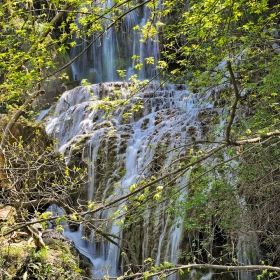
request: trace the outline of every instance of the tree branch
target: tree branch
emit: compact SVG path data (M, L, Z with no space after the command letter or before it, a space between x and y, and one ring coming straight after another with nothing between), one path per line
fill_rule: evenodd
M204 156L200 157L195 161L187 165L172 172L170 172L163 176L151 182L146 184L140 188L130 193L112 201L93 210L90 210L81 214L81 216L86 216L86 215L94 213L107 208L110 207L118 202L122 201L138 193L146 188L151 186L155 184L172 175L176 175L177 173L181 172L185 173L188 169L188 168L197 164L203 161L222 149L227 146L224 144L212 149L206 154Z
M41 205L50 204L55 204L61 208L69 215L75 213L75 210L61 200L59 200L51 198L49 198L44 199L38 199L25 202L17 202L13 204L10 204L16 208L26 208L33 207L34 209Z
M250 144L257 143L263 140L269 138L278 137L280 136L280 132L279 130L275 130L277 131L267 133L262 135L258 137L246 139L237 140L232 144L239 145Z
M253 271L251 270L260 271L266 270L271 271L280 272L280 267L276 267L263 265L255 265L237 266L224 265L202 264L190 264L188 265L178 265L174 268L164 269L158 272L152 273L148 273L149 277L166 274L167 273L175 273L179 271L179 270L200 269L208 269L225 270L229 272L232 271ZM142 272L140 273L136 273L132 275L126 276L122 276L121 279L144 279L144 277L148 277L143 273Z
M226 129L226 134L225 139L228 145L229 143L230 145L230 135L231 127L232 125L236 114L237 106L239 99L240 96L236 81L234 75L231 65L231 63L229 60L227 63L227 67L229 71L231 79L231 81L233 85L235 94L235 98L234 102L232 106L232 109L229 122Z

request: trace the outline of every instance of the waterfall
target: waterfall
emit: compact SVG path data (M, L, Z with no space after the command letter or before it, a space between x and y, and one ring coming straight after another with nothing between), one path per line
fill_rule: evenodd
M126 80L129 80L133 74L138 74L138 78L143 79L152 78L156 73L156 66L159 55L159 47L157 39L148 39L144 42L140 42L141 36L138 30L133 30L133 27L138 26L142 27L147 22L151 15L150 10L145 6L131 12L116 26L112 27L105 32L104 36L96 41L91 47L72 64L72 68L75 79L87 79L89 83L108 82L121 80L116 70L126 70ZM89 38L80 38L76 39L76 45L71 50L70 55L72 59L78 55L82 51L88 47L88 41L95 40L98 35L94 34ZM136 63L143 62L143 68L140 72L134 68L136 61L132 58L135 54L138 58ZM154 57L154 64L145 64L145 58ZM109 8L114 4L109 1L105 7ZM104 28L106 28L106 23L104 23ZM109 20L107 24L111 23Z
M89 201L94 200L102 203L128 193L131 186L140 180L151 176L156 168L155 164L159 164L163 169L168 167L176 155L176 148L190 143L196 138L203 139L203 130L197 114L202 111L208 112L214 110L211 104L199 102L200 96L191 94L183 85L162 86L158 84L151 84L133 94L133 85L126 83L105 83L81 87L65 92L59 100L52 114L48 119L46 128L47 132L57 139L57 147L69 157L73 148L83 141L83 152L88 164L88 174L90 178L87 197ZM150 219L156 217L156 226L143 228L142 253L142 260L152 256L158 264L163 261L177 262L182 232L182 225L180 218L176 224L173 217L165 213L166 204L156 205L152 211L148 209L143 214L143 223L147 225L151 223ZM87 250L87 257L91 254L90 258L94 267L94 277L100 277L108 272L110 276L117 276L121 273L120 248L102 239L97 241L93 233L90 238L91 242L79 244L83 250ZM106 103L114 102L117 88L119 100L128 100L127 104L112 110L108 117L100 107L105 102L100 100L106 96L113 100ZM121 238L123 234L121 225L115 221L110 224L106 224L109 233ZM108 221L113 212L124 209L125 201L114 208L101 212L99 217ZM136 104L140 99L143 105L139 111L133 113L127 117L123 117L132 105ZM160 152L173 149L175 151L169 153L158 163L152 162ZM75 240L82 237L82 228L78 233L69 233ZM187 175L173 183L180 185L186 183ZM115 242L121 244L119 239L115 238ZM183 195L178 199L183 199Z
M150 10L144 6L140 9L131 12L115 27L111 28L89 48L87 44L97 38L98 34L93 34L87 38L76 38L77 43L71 50L71 59L87 49L72 65L74 77L80 80L85 79L93 85L76 88L63 94L48 119L46 129L48 134L57 139L57 148L65 155L66 161L70 162L74 150L81 149L83 161L87 164L89 181L86 196L88 201L104 204L129 193L131 186L149 178L159 170L164 174L168 173L171 164L188 146L192 147L195 140L208 140L206 136L208 129L207 116L223 114L223 108L218 108L209 101L210 94L219 103L218 97L221 87L203 94L191 94L185 85L171 85L165 86L156 83L137 89L129 81L136 73L140 80L152 78L156 73L156 67L160 52L157 40L149 39L141 43L141 36L135 26L143 27L150 18ZM109 234L113 244L93 232L87 233L81 225L77 232L66 231L65 235L72 239L81 252L89 258L93 265L93 278L101 278L106 275L116 277L122 274L124 270L121 254L122 239L128 239L141 244L133 244L141 262L151 257L156 266L164 262L178 263L184 227L183 223L184 215L177 217L167 211L168 207L178 207L178 203L184 203L187 191L185 187L180 195L165 202L148 205L135 223L138 228L138 233L132 228L124 228L120 220L111 218L117 213L125 214L126 202L124 201L113 207L97 213L95 217L104 221L102 225ZM250 250L250 243L245 236L239 236L237 258L241 264L249 264L249 259L243 253ZM188 184L189 174L187 173L173 182L175 189ZM125 82L119 82L117 70L122 70L126 73ZM251 273L239 273L240 280L252 277ZM154 65L145 64L145 60L151 56L154 60ZM212 270L200 279L212 279ZM135 65L143 62L143 67L140 72ZM219 118L221 127L226 125L225 119ZM168 280L176 280L177 275L170 275ZM139 107L136 112L131 109L135 104ZM114 101L127 101L114 106ZM112 7L110 0L106 7ZM219 67L225 68L225 61ZM106 112L106 107L111 107L110 111ZM104 28L109 24L104 21ZM82 239L85 235L89 241ZM227 83L228 77L222 82Z

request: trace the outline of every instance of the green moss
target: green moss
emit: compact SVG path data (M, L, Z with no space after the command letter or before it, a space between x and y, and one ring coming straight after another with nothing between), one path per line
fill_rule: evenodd
M60 250L64 253L68 254L72 253L70 252L70 248L64 244L61 240L50 238L46 238L45 240L44 238L45 245L46 245L51 249L59 251Z

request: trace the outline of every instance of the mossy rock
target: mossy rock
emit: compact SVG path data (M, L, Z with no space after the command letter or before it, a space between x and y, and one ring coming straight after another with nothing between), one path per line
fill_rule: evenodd
M90 263L88 263L88 267L86 269L86 262L78 253L73 245L74 244L61 234L52 230L53 238L48 237L44 239L46 247L36 251L35 245L27 241L22 241L18 243L9 243L1 238L0 257L0 264L1 270L0 279L4 279L6 280L11 279L15 280L24 278L28 280L43 279L53 279L58 280L73 279L77 280L82 279L88 279L90 276ZM63 239L57 239L57 237L61 237ZM79 262L82 258L83 262Z

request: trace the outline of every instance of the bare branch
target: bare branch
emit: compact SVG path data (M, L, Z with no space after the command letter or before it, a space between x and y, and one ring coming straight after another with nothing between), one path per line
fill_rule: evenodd
M179 265L173 268L165 269L162 270L158 272L153 273L149 273L149 277L166 274L167 273L175 273L180 270L195 269L193 268L200 269L208 269L225 270L229 272L232 271L261 271L266 270L271 271L280 272L280 267L276 267L263 265L259 265L233 266L225 265L203 264L190 264L188 265ZM136 273L132 275L126 276L124 276L120 279L127 279L131 278L136 279L142 279L145 277L143 272L140 273Z
M266 133L258 137L246 139L238 140L233 143L233 144L238 145L250 144L257 143L265 139L270 138L279 137L280 135L280 131L278 130L272 132Z
M112 206L113 205L130 197L138 193L146 188L151 186L163 180L163 179L172 175L176 175L178 173L182 172L180 176L186 172L187 172L190 167L195 165L203 161L222 149L227 145L223 144L211 150L203 156L199 157L197 160L187 165L172 172L170 172L163 176L153 181L130 193L101 206L93 210L87 211L80 215L83 216L93 213L94 213Z

